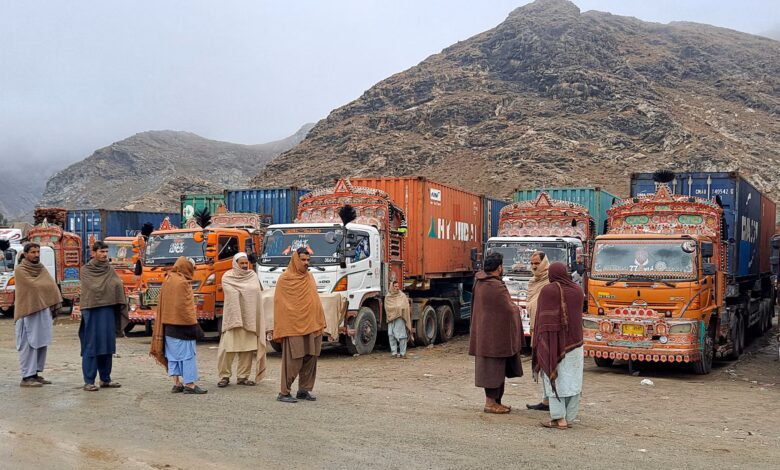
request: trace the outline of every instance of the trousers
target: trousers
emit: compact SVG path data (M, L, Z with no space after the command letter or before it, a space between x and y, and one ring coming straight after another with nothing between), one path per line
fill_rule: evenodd
M85 384L94 384L96 377L99 374L101 382L107 383L111 382L112 360L114 355L110 354L100 354L102 355L86 356L82 356L82 369L84 381Z
M256 354L256 351L228 352L221 348L218 354L218 360L219 378L230 378L232 374L232 365L236 357L238 358L238 362L236 372L236 377L239 379L246 379L250 376L253 358Z

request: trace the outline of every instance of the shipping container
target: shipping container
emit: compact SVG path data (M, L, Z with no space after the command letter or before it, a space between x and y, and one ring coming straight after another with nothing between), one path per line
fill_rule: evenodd
M740 277L750 276L769 271L769 264L771 240L775 224L775 214L768 214L775 206L774 202L765 197L751 184L736 172L684 172L675 174L675 179L668 184L675 194L692 196L711 200L718 199L723 206L727 238L735 241L729 246L728 269L729 275ZM652 173L634 173L631 179L631 197L654 194L657 188Z
M200 210L205 207L208 208L211 214L216 213L220 205L224 206L225 202L225 197L223 193L214 193L212 194L204 193L194 194L184 194L180 196L180 210L181 220L185 221L193 216L195 212Z
M599 187L558 187L556 188L545 188L517 189L513 196L513 202L519 202L531 200L535 200L540 192L547 192L551 199L567 201L579 204L587 208L590 215L593 219L595 224L597 235L604 234L606 229L607 212L612 205L621 199Z
M388 194L396 205L404 211L408 227L405 243L404 265L405 277L421 279L445 277L449 274L469 272L473 270L471 253L481 251L483 206L481 196L446 185L433 182L421 177L400 177L396 178L350 178L353 187L362 186L381 190Z
M497 236L499 225L500 210L510 203L506 201L485 196L483 198L483 215L482 236L485 241L492 237Z
M83 259L85 263L90 257L90 247L92 243L110 236L135 236L139 234L143 225L148 222L156 228L160 226L165 217L169 217L170 222L179 227L181 219L179 214L172 213L95 209L68 210L66 221L66 230L80 236L82 240Z
M297 214L299 198L310 191L296 188L252 188L246 189L225 190L224 197L227 210L231 212L242 213L255 213L269 216L266 222L270 224L276 224L291 223Z

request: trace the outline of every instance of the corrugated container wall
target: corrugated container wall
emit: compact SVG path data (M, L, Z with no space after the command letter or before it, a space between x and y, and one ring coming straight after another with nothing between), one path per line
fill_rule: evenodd
M482 220L483 206L479 195L427 180L423 178L406 177L404 178L351 178L352 185L379 189L389 194L396 204L404 210L407 219L408 231L405 241L405 251L404 262L405 276L419 279L440 277L455 273L466 273L472 271L471 250L479 251L482 244Z
M521 189L516 190L513 197L513 202L518 202L530 200L534 200L540 192L545 191L553 199L573 202L582 205L588 209L590 216L594 219L597 235L604 234L607 220L607 212L614 202L621 200L618 197L598 187L560 187L558 188L543 188Z
M270 216L269 223L278 224L293 222L297 213L299 198L310 191L294 188L265 189L259 188L226 190L224 196L227 210L231 212L265 214Z
M490 238L498 235L500 210L510 203L506 201L483 196L483 226L482 233L483 241L486 241Z
M214 214L219 206L225 204L225 198L223 193L214 193L212 194L203 193L199 194L184 194L180 196L180 213L183 221L185 221L194 215L194 213L204 207L208 208L211 214Z
M774 218L768 214L762 215L762 207L769 207L769 200L762 206L763 195L745 179L735 172L679 172L669 185L676 194L692 196L707 199L720 198L727 227L727 237L737 242L729 247L728 266L729 275L746 276L757 274L768 266L770 237L764 241L764 231L768 235L771 229L763 226L767 221L772 228ZM652 173L636 173L632 175L631 188L632 197L656 193L656 187Z
M67 215L66 230L75 233L81 237L83 248L83 259L85 263L90 257L90 243L95 241L102 240L110 236L135 236L139 234L143 225L148 222L155 226L155 230L161 224L165 217L169 217L172 224L180 226L181 217L175 213L169 213L92 209L80 209L78 210L68 210Z

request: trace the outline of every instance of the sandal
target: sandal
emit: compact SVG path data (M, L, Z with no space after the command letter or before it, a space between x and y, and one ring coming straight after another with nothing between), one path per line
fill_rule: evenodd
M99 391L99 387L93 384L86 384L83 386L83 390L86 391Z
M117 382L111 381L109 382L100 382L100 388L121 388L121 384Z
M230 382L229 378L223 378L218 382L217 386L220 388L223 388L228 386Z
M251 386L255 386L256 384L257 383L253 381L248 379L240 379L237 381L237 385Z
M552 420L548 421L544 421L540 423L543 427L547 428L554 429L564 430L569 428L569 426L560 426L557 422L557 420L554 421Z

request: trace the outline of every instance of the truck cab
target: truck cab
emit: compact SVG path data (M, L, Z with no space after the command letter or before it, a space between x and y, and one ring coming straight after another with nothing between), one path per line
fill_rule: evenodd
M13 316L15 293L14 268L20 262L23 251L23 245L17 244L12 244L9 248L2 253L4 259L0 263L0 314L7 316ZM46 246L42 246L40 252L41 252L40 263L42 263L54 280L56 275L55 253L52 247Z
M106 237L104 241L108 246L109 263L113 266L119 277L122 279L126 295L130 295L136 291L139 285L140 278L135 273L136 258L139 256L135 253L134 247L137 237Z

